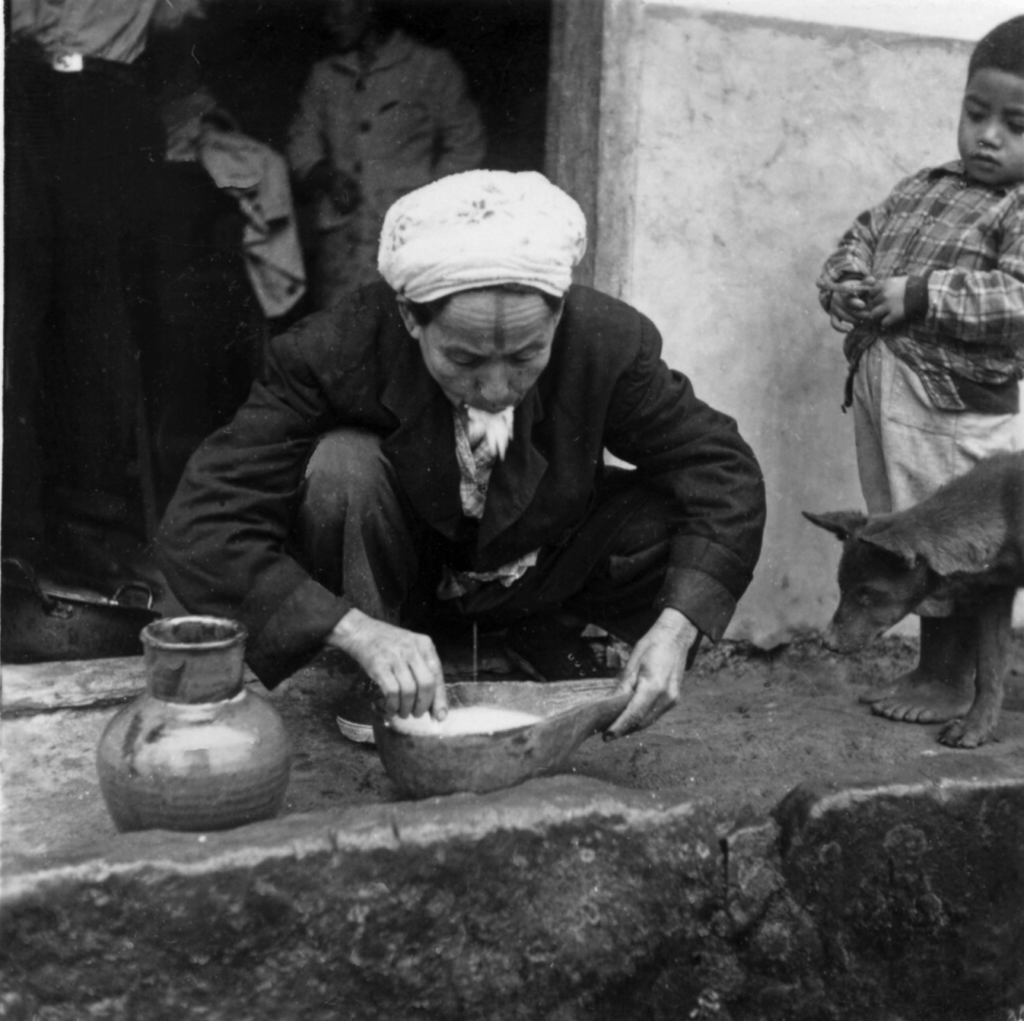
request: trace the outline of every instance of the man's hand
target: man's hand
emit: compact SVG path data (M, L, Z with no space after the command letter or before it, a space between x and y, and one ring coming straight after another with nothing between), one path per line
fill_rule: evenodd
M699 636L696 628L679 610L664 609L654 625L636 644L621 676L621 681L615 692L633 692L633 696L623 712L607 731L607 735L617 738L648 726L678 702L681 682L684 675L687 652Z
M829 307L831 325L837 331L847 333L870 317L869 309L865 299L874 283L872 278L852 279L831 285L831 297Z
M891 328L906 318L905 304L907 276L888 278L882 281L874 283L869 294L869 300L871 307L871 319L884 328Z
M448 710L442 667L432 640L428 637L373 618L354 608L346 613L327 637L326 644L340 649L352 657L384 693L388 715L421 716L429 710L437 721L444 720Z

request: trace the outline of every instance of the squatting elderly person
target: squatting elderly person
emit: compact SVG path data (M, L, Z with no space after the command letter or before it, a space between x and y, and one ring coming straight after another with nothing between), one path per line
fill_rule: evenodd
M751 578L764 530L764 490L759 466L732 420L697 399L688 378L664 365L658 329L636 309L570 280L586 244L586 222L576 202L537 173L470 171L428 185L396 201L385 219L378 259L385 282L366 286L349 302L313 315L274 341L265 373L232 423L209 438L193 457L162 525L161 550L169 584L191 611L233 616L249 629L248 664L266 685L274 686L326 645L346 651L382 690L389 712L446 715L441 665L430 632L444 622L473 620L504 633L509 654L536 678L551 680L595 675L599 669L581 632L591 622L634 646L619 682L634 695L609 732L615 737L648 725L677 701L688 655L702 635L718 640ZM635 469L606 467L605 450Z

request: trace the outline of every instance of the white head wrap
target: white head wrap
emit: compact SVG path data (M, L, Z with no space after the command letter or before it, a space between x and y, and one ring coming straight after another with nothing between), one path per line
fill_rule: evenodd
M586 220L577 202L539 173L476 170L445 177L398 199L386 214L380 240L378 266L383 277L400 296L423 303L462 290L508 284L530 286L560 298L571 285L572 271L586 250Z

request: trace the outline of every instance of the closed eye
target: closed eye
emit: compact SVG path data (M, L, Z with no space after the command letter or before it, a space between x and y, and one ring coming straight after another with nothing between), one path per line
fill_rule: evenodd
M454 364L466 368L475 368L483 364L487 360L481 357L461 352L453 352L447 354L448 360Z

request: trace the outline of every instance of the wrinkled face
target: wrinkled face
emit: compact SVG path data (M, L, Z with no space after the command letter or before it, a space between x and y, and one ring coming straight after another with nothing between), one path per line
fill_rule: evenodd
M1005 186L1024 181L1024 77L991 68L981 68L972 75L965 90L958 132L958 147L967 175L976 181L992 186Z
M337 48L341 52L347 52L357 47L372 25L375 0L330 0L327 6L326 15L327 25Z
M457 293L433 320L425 326L417 323L405 305L400 305L405 326L419 345L427 370L452 403L494 413L519 404L548 364L555 332L562 312L552 310L538 292L518 293L494 289L482 289Z

